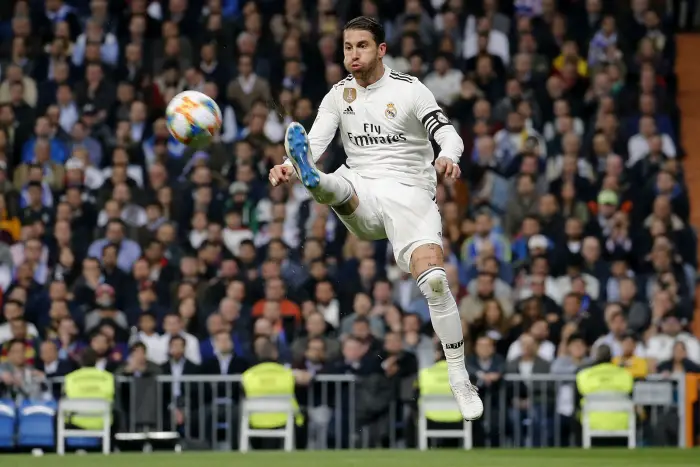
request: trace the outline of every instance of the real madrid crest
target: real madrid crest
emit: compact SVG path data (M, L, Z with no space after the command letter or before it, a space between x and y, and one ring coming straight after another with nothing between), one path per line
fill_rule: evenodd
M397 114L397 111L394 104L392 103L388 103L386 108L385 113L386 118L391 119L395 118Z
M345 88L343 91L343 97L346 102L351 103L356 99L357 92L355 88Z

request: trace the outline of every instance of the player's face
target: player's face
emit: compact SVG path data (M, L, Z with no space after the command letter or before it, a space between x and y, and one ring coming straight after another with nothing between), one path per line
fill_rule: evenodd
M373 36L369 31L359 30L346 30L344 33L344 65L348 72L361 79L371 74L379 64L386 52L386 43L377 44Z

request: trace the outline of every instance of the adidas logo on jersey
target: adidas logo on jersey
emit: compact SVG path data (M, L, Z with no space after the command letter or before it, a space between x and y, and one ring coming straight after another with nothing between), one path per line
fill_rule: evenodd
M351 106L349 106L344 110L343 114L346 115L355 115L355 113Z

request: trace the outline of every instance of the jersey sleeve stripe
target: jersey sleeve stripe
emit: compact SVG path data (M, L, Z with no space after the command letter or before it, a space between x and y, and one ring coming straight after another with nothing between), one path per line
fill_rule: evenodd
M392 71L391 73L390 71L389 77L396 80L403 81L411 83L413 82L413 78L407 75L399 75L399 74Z
M431 112L427 114L423 117L422 122L424 126L428 132L430 138L434 138L434 135L437 130L443 127L448 125L450 123L444 123L440 121L439 117L442 113L442 111L438 109ZM443 119L447 120L446 119L443 115Z

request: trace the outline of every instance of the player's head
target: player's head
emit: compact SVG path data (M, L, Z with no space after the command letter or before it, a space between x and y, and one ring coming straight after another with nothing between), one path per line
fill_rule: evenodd
M385 34L383 26L375 19L366 16L362 16L353 19L346 23L344 27L344 64L347 70L357 78L363 79L371 75L378 66L382 65L382 59L386 52Z

